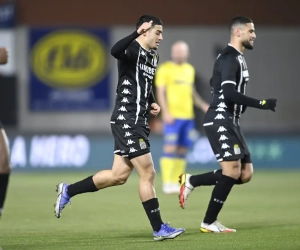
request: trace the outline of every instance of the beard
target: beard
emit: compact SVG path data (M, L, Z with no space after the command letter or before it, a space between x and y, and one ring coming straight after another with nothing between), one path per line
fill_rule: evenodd
M242 44L246 49L251 50L253 49L253 45L248 41L244 41L243 43L242 41Z

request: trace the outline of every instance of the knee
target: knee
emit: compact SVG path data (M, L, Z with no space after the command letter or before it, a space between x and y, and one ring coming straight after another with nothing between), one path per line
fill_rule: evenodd
M128 179L121 176L114 176L113 180L113 184L116 185L122 185L126 183L127 180Z
M114 173L113 176L112 181L114 186L115 185L122 185L126 183L128 178L128 175L122 174L118 174Z
M149 166L149 170L145 173L145 175L143 179L148 181L150 182L154 182L155 177L156 173L156 172L153 165L150 167Z
M242 183L246 183L251 181L253 174L253 169L250 171L251 170L247 171L243 171L242 169L241 177Z
M140 178L144 181L154 183L154 179L155 179L156 172L154 168L154 165L152 164L148 164L150 165L146 168L146 172L145 170L141 175L140 173Z
M229 176L232 178L237 179L239 179L241 175L241 167L239 162L238 161L236 162L230 162L230 164L225 167L222 167L222 174Z

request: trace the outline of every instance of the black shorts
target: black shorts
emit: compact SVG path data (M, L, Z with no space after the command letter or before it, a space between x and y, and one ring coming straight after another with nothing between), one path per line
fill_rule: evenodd
M251 158L249 150L246 141L242 132L239 126L235 126L235 125L231 123L223 124L208 124L204 124L204 128L208 139L218 162L225 161L233 161L241 159L241 163L252 163Z
M111 123L111 128L114 139L115 140L114 153L121 156L126 157L130 159L146 154L150 152L150 145L148 137L150 133L150 127L145 125L119 124Z

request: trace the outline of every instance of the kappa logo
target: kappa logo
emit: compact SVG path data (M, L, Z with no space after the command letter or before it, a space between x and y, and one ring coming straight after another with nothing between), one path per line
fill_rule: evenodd
M138 151L138 150L132 147L131 147L129 151L129 153L133 153Z
M218 107L223 108L227 108L226 104L224 102L220 102L222 103L218 104Z
M126 133L125 131L125 137L128 137L133 135L131 133L127 131Z
M225 118L222 114L217 114L217 116L213 119L218 119L218 120L222 119L226 119Z
M129 103L129 102L127 97L122 97L124 98L120 101L124 103Z
M126 88L120 93L125 94L131 94L129 90Z
M122 130L123 129L127 129L132 128L127 124L123 124Z
M125 79L122 84L123 85L127 85L125 86L132 85L127 79Z
M146 54L144 50L141 50L141 54L142 56L146 56Z
M135 143L133 140L129 139L127 143L127 145L130 145Z
M225 109L220 107L221 108L216 109L217 112L225 112L226 110Z
M120 114L117 118L117 120L126 120L124 116Z
M224 149L230 148L230 146L228 144L224 143L223 143L221 148Z
M224 99L224 95L223 94L218 98L220 99Z
M221 135L219 139L219 141L224 141L229 139L225 136L225 135Z
M220 126L217 132L226 132L228 130L226 129L222 126Z
M223 156L224 157L229 157L233 155L227 151L226 151Z
M118 110L120 111L127 112L127 108L126 110L125 106L121 106Z

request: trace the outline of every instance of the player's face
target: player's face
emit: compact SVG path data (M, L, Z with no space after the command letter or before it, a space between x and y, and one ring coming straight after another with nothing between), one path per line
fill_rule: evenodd
M163 40L163 36L162 35L163 29L162 25L154 25L154 27L153 27L148 31L147 32L145 37L146 41L147 44L150 49L157 49L159 45L159 43Z
M180 43L177 43L172 46L171 53L172 60L176 63L181 64L187 61L189 54L189 50L187 44L178 42Z
M245 25L241 31L241 42L243 46L247 49L252 50L254 46L254 41L256 37L254 26L254 24L253 23L249 23Z

